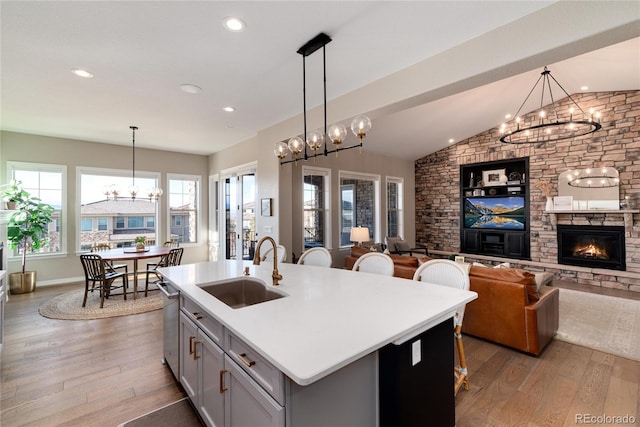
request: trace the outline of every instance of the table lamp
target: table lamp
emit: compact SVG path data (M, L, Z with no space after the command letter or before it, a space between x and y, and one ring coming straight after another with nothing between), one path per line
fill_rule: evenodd
M370 240L369 231L368 227L352 227L350 234L350 240L353 242L357 242L358 246L362 246L362 242Z

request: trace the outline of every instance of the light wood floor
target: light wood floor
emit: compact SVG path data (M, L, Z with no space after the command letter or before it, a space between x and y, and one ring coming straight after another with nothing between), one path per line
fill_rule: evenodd
M43 318L37 312L38 306L53 296L70 290L71 286L51 286L37 289L36 293L11 296L5 312L5 342L1 355L1 401L0 424L4 427L27 425L34 426L114 426L183 397L183 393L162 361L162 311L108 319L85 321L62 321ZM634 425L640 425L640 363L554 340L538 359L491 343L465 336L464 341L472 386L469 391L461 390L456 399L457 426L562 426L577 425L576 414L619 416L630 415L636 418Z

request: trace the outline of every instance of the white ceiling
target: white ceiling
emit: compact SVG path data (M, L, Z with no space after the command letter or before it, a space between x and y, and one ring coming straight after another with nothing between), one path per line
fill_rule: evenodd
M265 1L177 1L34 2L1 1L1 129L5 130L123 145L131 144L130 124L139 126L135 146L208 155L253 137L259 132L302 113L302 57L295 51L321 31L334 38L326 49L328 100L340 99L358 89L376 91L376 85L395 73L439 55L555 4L547 1L465 1L357 2ZM446 146L449 138L461 140L498 125L502 117L518 107L541 72L541 66L546 64L571 95L587 84L591 91L640 89L640 40L636 36L601 49L553 63L533 63L526 73L479 78L481 84L443 91L387 106L363 106L363 112L372 114L374 127L366 141L368 150L407 159L415 159ZM307 100L309 108L322 104L322 51L307 57ZM236 15L248 24L246 31L232 34L222 27L222 18ZM96 76L92 79L78 78L69 71L74 68L88 69ZM203 93L188 94L178 88L185 83L201 86ZM491 55L480 55L470 60L491 62ZM237 108L232 114L221 110L227 104Z

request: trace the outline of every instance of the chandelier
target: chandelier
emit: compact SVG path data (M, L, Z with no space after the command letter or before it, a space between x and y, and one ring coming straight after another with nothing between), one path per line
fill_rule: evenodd
M598 121L601 115L592 108L589 110L589 114L585 113L582 109L550 73L546 66L542 73L516 113L515 118L509 124L503 123L500 128L501 142L516 144L553 142L586 135L598 131L602 126ZM542 81L539 113L527 120L519 115L521 111L538 85ZM556 105L551 86L551 80L557 85L571 102L570 107L566 110L561 111ZM545 95L552 102L545 107Z
M132 130L132 184L128 189L129 196L131 200L135 200L139 192L135 182L135 131L139 129L136 125L128 127ZM104 189L104 193L106 196L107 200L118 200L120 197L120 190L118 186L113 184ZM149 201L153 201L157 202L164 192L160 187L153 187L146 191Z
M609 167L603 167L594 169L589 168L582 170L577 170L567 174L568 185L581 188L605 188L619 186L619 173L615 168Z
M327 128L326 70L326 62L325 47L332 39L324 33L320 33L296 51L303 57L303 105L304 127L303 137L296 136L291 138L287 142L281 141L275 144L274 153L280 160L280 165L293 162L297 163L297 160L306 160L320 156L326 156L335 152L337 157L339 152L359 147L361 153L363 145L363 140L371 128L371 121L366 115L361 115L354 118L351 123L351 130L358 139L359 143L348 146L343 145L347 135L347 129L343 124L339 123L334 124ZM306 78L306 57L322 47L323 59L324 119L324 132L318 129L307 134ZM326 139L333 144L334 149L328 149ZM293 160L284 160L290 152L293 156Z

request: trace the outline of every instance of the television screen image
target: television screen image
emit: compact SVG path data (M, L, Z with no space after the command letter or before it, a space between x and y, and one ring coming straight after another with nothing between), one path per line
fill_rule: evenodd
M464 228L489 229L516 230L525 230L525 198L521 196L514 196L512 197L474 198L466 198L464 204Z

